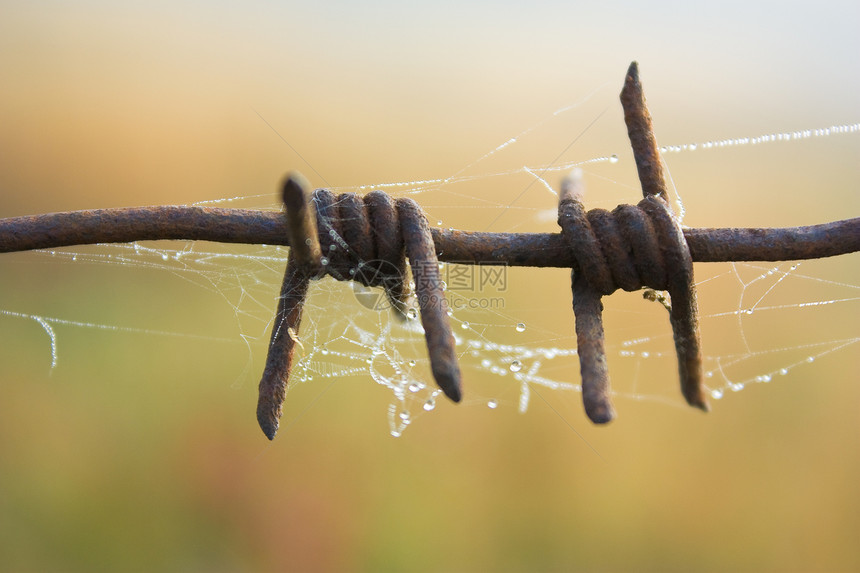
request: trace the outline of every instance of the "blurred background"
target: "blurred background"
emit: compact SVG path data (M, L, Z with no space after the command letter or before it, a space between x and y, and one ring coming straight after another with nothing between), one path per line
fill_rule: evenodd
M593 427L585 418L578 393L534 386L528 412L518 413L520 385L462 350L466 401L456 406L441 401L395 439L387 412L393 396L365 372L342 378L297 380L289 394L280 435L269 444L254 421L255 395L286 250L177 242L0 255L0 570L17 571L670 571L847 571L860 569L856 541L860 523L857 254L813 263L696 266L709 386L727 392L708 415L687 408L680 398L666 312L634 293L605 298L607 343L619 418L607 427ZM433 224L470 230L553 232L556 196L521 167L557 166L617 155L618 160L582 164L591 208L637 201L640 193L617 98L629 61L638 60L659 143L677 146L860 122L860 7L851 2L599 3L422 3L150 2L3 2L0 8L0 217L79 209L193 203L277 209L276 188L285 171L298 168L316 185L350 191L365 185L441 179L457 174L456 182L385 188L417 199ZM860 215L860 136L856 133L667 154L665 158L691 227L790 226L831 221ZM452 318L466 338L536 348L575 348L568 271L508 269L503 309L463 311ZM343 333L346 315L374 330L383 322L353 301L348 286L328 280L314 291L302 333L305 355ZM553 380L579 383L574 355L546 363L540 373ZM419 337L404 335L403 352L415 352L415 377L431 384ZM193 268L160 259L169 252L223 254ZM768 384L728 385L788 370ZM555 188L564 172L547 168L542 179ZM32 317L49 317L56 353L47 329ZM738 310L776 308L744 318ZM513 137L516 143L477 161Z

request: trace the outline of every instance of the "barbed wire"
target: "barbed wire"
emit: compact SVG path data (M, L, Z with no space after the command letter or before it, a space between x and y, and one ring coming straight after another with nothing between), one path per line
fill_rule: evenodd
M644 197L638 205L621 205L611 212L602 209L584 210L581 182L575 173L563 181L559 195L559 233L493 233L431 228L419 205L407 197L394 200L378 190L361 197L351 192L337 196L326 190L312 191L300 174L289 174L282 187L284 212L188 206L162 206L55 213L0 219L0 253L78 245L172 239L291 246L265 367L259 386L257 418L266 436L272 440L277 432L309 282L327 275L385 289L395 312L404 317L409 309L408 259L434 378L444 393L456 403L462 397L460 374L438 262L472 264L569 268L585 411L594 423L607 423L614 418L604 346L601 298L618 290L635 291L645 288L668 292L670 315L678 360L682 392L688 403L703 410L709 409L702 384L702 363L693 262L779 261L828 257L860 251L860 218L792 228L683 228L669 206L660 153L640 82L636 61L629 68L620 98Z

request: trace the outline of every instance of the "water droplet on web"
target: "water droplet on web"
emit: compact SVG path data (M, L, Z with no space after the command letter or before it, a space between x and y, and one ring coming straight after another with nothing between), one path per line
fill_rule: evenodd
M418 317L418 313L417 309L413 308L409 308L406 313L407 318L410 319L415 319Z
M420 391L421 390L423 386L420 384L416 382L417 383L413 383L408 386L408 390L412 393L416 393Z
M789 371L788 370L787 368L782 368L781 370L780 368L779 374L785 376L783 375L787 375Z
M402 434L401 430L393 429L390 433L392 437L399 438Z
M810 363L814 362L815 358L816 357L810 356L806 358L806 362L809 363Z
M512 372L518 372L522 369L522 365L519 360L515 360L511 362L510 367L509 367Z
M723 396L723 390L721 389L715 389L711 391L711 395L713 399L720 400Z
M524 332L526 328L525 324L523 323L517 323L515 328L516 332Z
M410 416L409 412L404 410L399 413L399 418L404 422L402 423L408 424L411 420L411 416Z
M494 399L492 399L487 402L487 406L491 409L496 409L498 406L498 401Z
M326 355L330 354L329 353L328 347L324 346L320 349L321 354Z
M614 154L609 157L609 162L612 163L617 163L619 160L618 156L615 154Z
M433 398L429 398L423 405L423 409L426 411L431 411L436 408L435 407L435 399Z
M469 329L470 325L470 323L466 321L465 321L461 323L461 328L465 330Z
M440 281L440 286L443 291L446 290L447 290L448 286L446 282L444 281Z
M168 254L167 253L163 253L165 254L162 254L162 259L163 261L167 261L169 258Z
M322 257L320 260L321 265L324 266L328 266L329 262L329 259L325 257Z
M416 361L413 359L412 359L408 361L408 365L411 367L414 367L416 365Z

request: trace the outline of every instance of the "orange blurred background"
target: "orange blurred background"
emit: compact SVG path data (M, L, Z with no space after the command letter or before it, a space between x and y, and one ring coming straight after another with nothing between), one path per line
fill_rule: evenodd
M213 289L147 264L79 264L63 256L0 254L0 571L169 570L346 571L859 570L860 444L857 336L857 254L803 264L786 285L785 310L746 322L749 348L740 350L738 322L717 317L745 305L729 266L697 264L705 352L710 358L795 347L776 367L806 356L803 344L851 342L784 377L717 400L707 417L682 405L672 358L624 362L616 353L624 339L668 334L668 320L636 295L619 294L603 302L619 420L597 429L584 418L579 395L538 390L526 415L517 414L517 393L465 358L465 405L440 404L395 440L385 414L391 395L367 378L298 384L289 394L282 433L269 445L254 421L255 390L265 351L265 329L254 327L250 349L227 287L231 266ZM301 169L315 185L336 187L441 178L461 171L477 175L619 154L619 163L584 166L590 207L637 201L637 184L617 96L630 60L638 60L659 142L676 145L859 122L860 7L845 3L724 3L711 7L685 4L459 3L167 3L4 3L0 20L0 217L78 209L196 202L243 196L238 206L277 207L274 190L286 170ZM853 217L860 213L860 136L856 134L666 155L690 227L803 225ZM425 191L415 196L434 224L472 230L553 232L555 196L522 173ZM511 269L503 314L468 316L491 327L526 322L525 345L575 346L567 271ZM14 313L134 329L126 331L55 324L58 362L52 370L50 338L37 322ZM260 306L274 309L281 268L235 269L258 274ZM516 145L471 167L473 161L531 127ZM573 358L551 372L557 379L579 381ZM321 332L337 331L339 317L314 317ZM837 299L845 302L801 312L798 303ZM239 247L206 245L210 251L243 252ZM103 246L71 251L102 254Z

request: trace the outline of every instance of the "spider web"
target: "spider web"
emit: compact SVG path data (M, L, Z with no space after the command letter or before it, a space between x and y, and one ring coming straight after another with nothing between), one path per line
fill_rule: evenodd
M860 289L850 271L855 254L832 261L696 264L707 389L715 401L754 385L777 383L835 353L855 352L858 339L856 319ZM414 197L424 209L432 225L470 230L553 232L558 180L573 169L582 169L588 190L587 208L637 202L639 193L632 159L619 138L608 143L604 154L579 158L577 142L606 126L608 99L592 97L559 109L491 149L452 174L408 181L364 182L333 188L334 193L382 190L394 196ZM466 407L513 408L525 414L533 400L558 396L574 401L580 391L567 270L472 266L441 263L464 382ZM289 249L275 246L227 246L198 242L144 242L42 251L18 256L15 262L39 262L47 265L104 266L116 272L153 272L164 280L178 281L219 301L236 322L233 337L211 336L205 332L115 324L11 308L0 308L1 317L35 322L45 333L45 368L62 368L65 339L81 329L193 339L241 347L248 358L243 366L224 377L245 392L256 387L271 329L278 289ZM314 387L317 398L332 388L349 382L382 387L386 393L388 426L392 436L400 436L417 418L433 413L444 399L430 376L422 329L414 309L403 321L387 309L381 292L329 277L313 282L298 337L299 344L290 387ZM643 300L640 293L618 293L604 300L608 355L616 403L650 401L680 408L674 349L666 311L661 305ZM860 134L860 123L833 126L808 126L796 131L670 145L662 149L670 174L684 171L683 158L712 154L708 161L719 162L718 150L752 154L749 148L782 145L805 146ZM211 199L204 204L277 209L272 193ZM694 192L679 183L672 186L674 208L683 217ZM305 410L291 410L289 393L283 429L300 418ZM4 321L7 329L18 328L10 321ZM547 157L546 149L561 150Z

